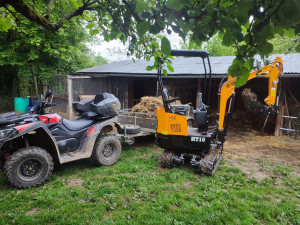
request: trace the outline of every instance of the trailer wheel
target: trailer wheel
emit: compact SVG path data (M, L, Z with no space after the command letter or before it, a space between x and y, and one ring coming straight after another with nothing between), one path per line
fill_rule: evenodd
M106 135L104 136L102 135L97 138L92 155L92 160L95 165L100 166L106 166L115 164L119 158L121 153L122 148L121 145L120 141L117 136L113 135Z
M17 188L22 189L39 186L45 183L50 176L53 170L54 164L51 156L48 152L41 148L37 147L29 147L27 148L21 149L15 152L9 157L4 166L4 172L7 179L11 185Z
M139 133L141 129L140 126L136 125L124 125L123 127L122 125L121 132L123 134L125 133L124 131L126 127L126 135L127 134L135 134Z

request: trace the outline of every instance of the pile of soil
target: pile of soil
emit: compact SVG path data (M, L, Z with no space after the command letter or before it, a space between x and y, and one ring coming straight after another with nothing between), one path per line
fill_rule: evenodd
M143 98L142 96L140 103L134 106L131 111L132 113L129 115L137 115L135 114L136 112L141 113L147 113L156 114L157 107L158 108L163 108L163 103L162 98L161 96L157 97L149 96L144 96ZM151 115L145 115L141 114L143 115L138 115L139 117L148 118L154 118L157 116ZM170 104L175 104L177 105L182 103L178 100ZM171 99L173 98L171 97L170 97Z

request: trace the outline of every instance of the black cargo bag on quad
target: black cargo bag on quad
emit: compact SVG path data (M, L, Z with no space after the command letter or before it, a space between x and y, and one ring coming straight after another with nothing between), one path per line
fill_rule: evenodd
M121 107L119 100L113 94L107 93L101 93L96 95L94 99L90 99L78 102L77 103L73 103L74 110L78 112L82 115L84 114L89 115L96 115L102 117L113 117L118 115Z

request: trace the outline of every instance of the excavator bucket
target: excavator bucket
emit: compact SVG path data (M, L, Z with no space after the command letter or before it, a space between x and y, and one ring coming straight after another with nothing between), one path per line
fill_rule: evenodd
M245 88L242 93L241 95L243 100L244 106L245 107L247 111L254 113L259 113L264 112L265 107L261 102L257 101L257 95L253 92L252 92L250 88Z

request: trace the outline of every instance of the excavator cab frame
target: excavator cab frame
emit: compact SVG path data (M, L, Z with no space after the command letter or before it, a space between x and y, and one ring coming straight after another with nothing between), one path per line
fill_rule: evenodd
M204 102L209 105L210 104L211 84L211 76L212 74L211 70L211 66L208 52L204 50L171 50L171 54L172 56L183 57L200 57L202 60L203 65L204 69ZM159 69L157 75L159 83L160 90L162 94L163 104L166 112L171 112L169 105L170 103L175 101L179 99L179 98L168 99L168 93L166 89L164 89L162 77L161 69Z

